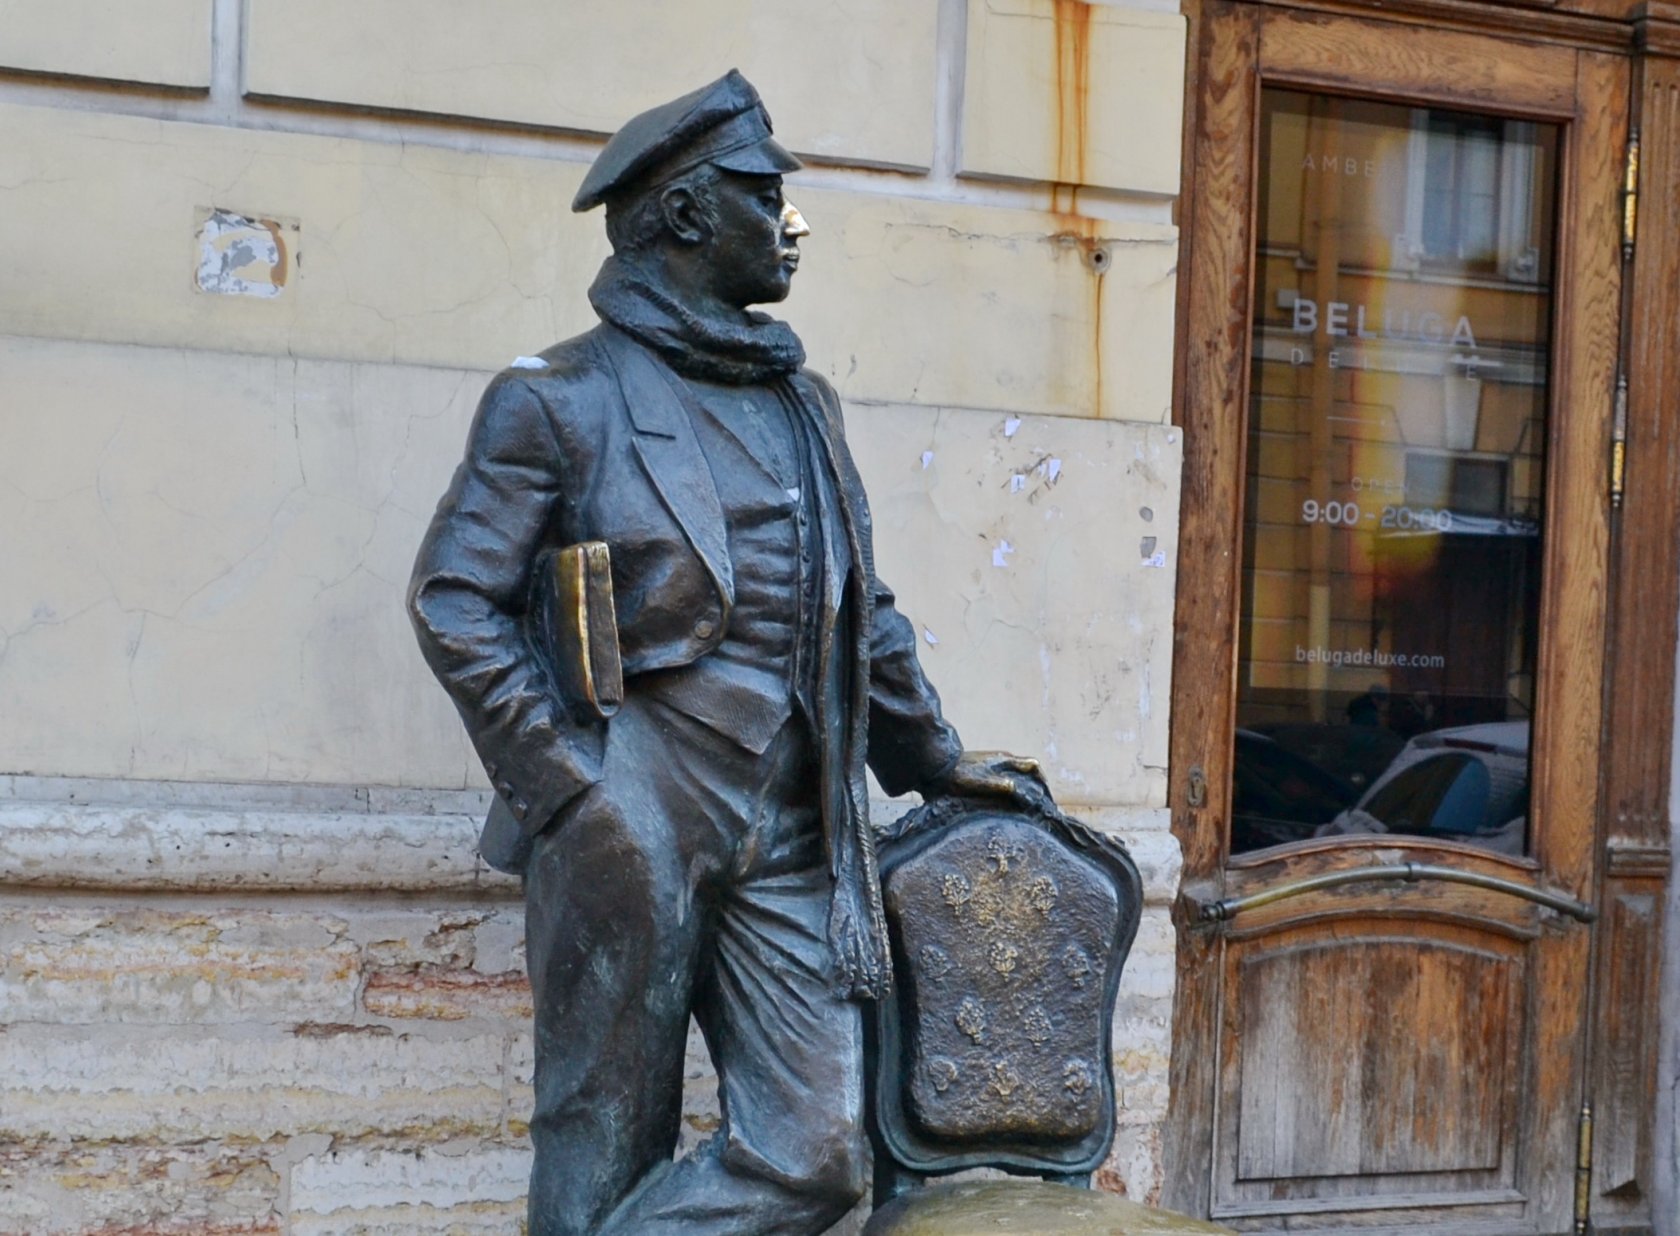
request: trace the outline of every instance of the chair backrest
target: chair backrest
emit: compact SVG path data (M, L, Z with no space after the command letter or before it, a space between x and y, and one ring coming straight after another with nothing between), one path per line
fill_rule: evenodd
M872 1075L877 1146L902 1168L877 1163L877 1177L929 1176L983 1165L1067 1179L1086 1175L1104 1160L1115 1134L1115 1093L1110 1048L1113 1010L1123 965L1137 931L1142 901L1139 872L1122 843L1071 820L1049 805L1035 812L999 804L946 798L913 810L880 839L879 864L894 961L894 992L878 1004Z

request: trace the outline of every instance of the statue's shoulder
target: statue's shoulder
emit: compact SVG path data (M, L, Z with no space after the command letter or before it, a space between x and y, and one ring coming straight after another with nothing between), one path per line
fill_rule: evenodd
M604 352L602 342L603 328L598 325L590 330L552 345L533 357L518 357L505 373L512 372L550 388L558 393L568 388L586 388L597 383L608 383L613 380L611 364Z
M569 418L580 410L598 406L602 400L615 394L617 389L612 368L601 347L601 327L596 328L557 343L534 355L518 356L492 378L486 393L487 397L526 397L533 393L554 415Z
M817 370L805 365L798 370L798 376L801 381L808 383L815 389L825 401L839 407L839 398L834 388L828 379Z
M472 432L475 450L505 452L527 442L540 443L558 442L567 451L581 450L600 438L602 423L623 400L611 367L600 349L596 331L589 331L532 355L518 356L492 377L483 392Z
M815 399L831 423L838 428L843 428L843 408L837 392L828 379L818 371L809 367L801 367L795 376L795 385L805 391L808 397Z

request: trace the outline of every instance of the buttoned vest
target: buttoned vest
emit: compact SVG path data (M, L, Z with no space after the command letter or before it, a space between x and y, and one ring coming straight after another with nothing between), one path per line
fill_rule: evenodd
M697 439L710 468L724 516L735 594L727 629L717 648L689 665L647 676L640 688L757 754L763 752L797 707L812 715L822 560L820 526L827 482L813 466L807 431L771 387L690 384L696 398L687 402Z

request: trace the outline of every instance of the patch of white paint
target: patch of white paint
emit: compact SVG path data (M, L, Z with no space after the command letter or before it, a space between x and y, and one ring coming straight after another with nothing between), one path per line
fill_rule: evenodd
M1014 547L1006 540L1000 540L993 550L992 557L993 566L999 568L1006 568L1009 564L1007 560L1007 556L1016 552Z
M1058 458L1051 457L1048 461L1046 467L1047 478L1051 484L1055 484L1058 480L1062 470L1062 461Z
M276 221L251 218L216 208L200 223L198 233L198 261L194 279L199 290L214 294L269 298L279 297L287 281L289 264L282 236L283 225Z
M1006 438L1013 438L1018 431L1022 423L1021 417L1010 417L1006 419L1004 427L1004 434Z
M940 642L936 635L929 629L924 626L923 633L924 638L928 645L936 647Z
M923 451L920 458L922 470L927 470L931 465L934 460L935 456L932 450Z
M1027 477L1024 474L1016 473L1011 476L1009 484L1009 492L1014 493L1022 492L1025 487Z
M540 358L529 356L516 356L511 363L510 368L534 370L547 368L547 363Z

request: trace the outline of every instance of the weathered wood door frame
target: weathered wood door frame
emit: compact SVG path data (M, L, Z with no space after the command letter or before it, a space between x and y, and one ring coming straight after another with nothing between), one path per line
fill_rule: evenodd
M1593 1232L1650 1232L1654 1206L1680 1202L1680 1183L1668 1181L1665 1200L1654 1176L1656 1061L1660 1027L1663 918L1672 867L1670 802L1678 596L1680 592L1680 247L1680 4L1650 2L1633 9L1633 125L1640 138L1634 202L1625 220L1633 245L1626 258L1622 372L1626 380L1623 497L1612 513L1610 621L1600 803L1595 980L1587 1095L1596 1113L1589 1211Z
M1598 1204L1605 1221L1648 1222L1648 1138L1631 1104L1649 1110L1636 1085L1654 1047L1654 977L1667 849L1667 781L1671 726L1676 579L1673 529L1680 523L1680 399L1670 357L1680 354L1680 244L1673 237L1680 176L1676 9L1648 5L1638 23L1472 5L1415 3L1364 21L1325 13L1214 0L1191 8L1191 91L1187 120L1177 419L1186 432L1170 789L1175 828L1185 851L1167 1196L1176 1207L1208 1214L1220 1019L1217 984L1200 980L1221 968L1223 935L1191 920L1195 904L1244 888L1247 875L1226 865L1244 437L1247 404L1255 132L1262 34L1271 29L1263 73L1279 84L1532 116L1569 125L1552 423L1556 484L1550 497L1542 698L1584 698L1536 735L1536 794L1560 816L1541 827L1536 878L1608 907L1612 919L1597 933L1599 990L1593 1051L1586 1042L1590 937L1583 931L1545 952L1530 999L1541 1003L1553 1039L1532 1046L1549 1057L1543 1119L1532 1129L1526 1185L1552 1224L1572 1198L1577 1101L1608 1085L1616 1126L1633 1134L1600 1138L1597 1161L1624 1182ZM1629 265L1631 354L1645 371L1629 375L1627 505L1611 513L1608 475L1618 354L1622 156L1629 107L1628 64L1639 53L1633 101L1659 181L1641 196L1663 219ZM1329 860L1308 854L1291 860L1300 872L1325 871ZM1489 23L1499 23L1503 54L1486 56ZM1381 34L1324 42L1325 30ZM1558 56L1573 57L1573 75L1557 72Z

